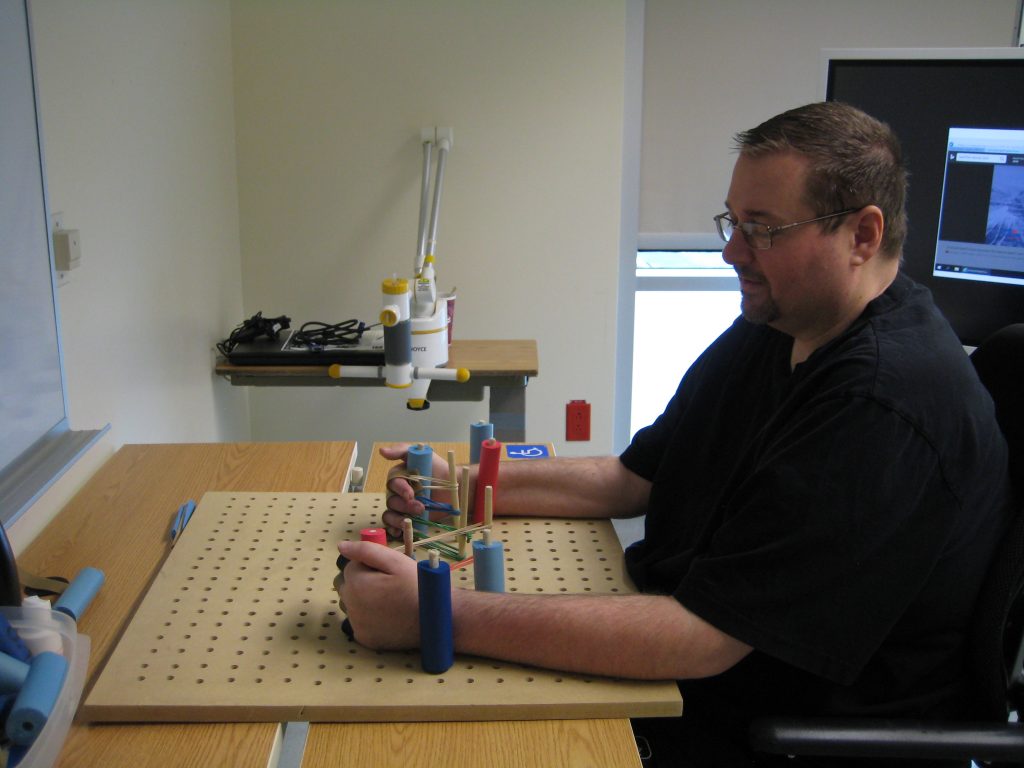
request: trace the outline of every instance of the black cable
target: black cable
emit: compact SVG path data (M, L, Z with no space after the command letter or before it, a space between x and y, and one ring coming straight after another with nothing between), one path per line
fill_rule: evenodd
M333 346L353 346L357 344L366 330L375 326L365 324L357 319L351 319L339 323L331 324L315 321L305 322L292 337L290 343L293 348L297 346L304 346L314 351Z
M248 343L262 336L266 336L272 339L277 339L281 330L289 329L290 325L290 318L284 315L274 318L264 318L261 312L257 312L255 315L239 324L231 333L228 338L217 343L216 348L226 356L240 343Z

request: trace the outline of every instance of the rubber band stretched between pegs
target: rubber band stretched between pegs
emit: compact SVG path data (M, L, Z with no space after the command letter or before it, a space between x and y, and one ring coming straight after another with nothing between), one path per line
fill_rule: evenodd
M435 550L444 556L453 560L462 567L471 563L473 559L472 555L464 555L457 546L439 541L434 540L423 543L423 539L431 539L435 537L427 537L424 531L420 530L414 533L414 546L421 546L428 550ZM419 517L411 516L408 518L414 525L419 524L441 530L446 533L439 535L451 534L464 538L468 545L473 542L473 534L480 530L480 526L470 526L469 530L431 520L426 517ZM451 564L452 569L456 568L456 564Z
M401 474L394 477L402 477L422 490L447 490L451 491L457 489L458 485L457 481L449 481L442 478L438 478L415 474Z
M431 486L442 488L453 488L458 485L458 481L446 478L436 477L418 472L414 471L409 471L406 467L406 471L397 473L390 479L401 478L417 483L425 483Z
M422 546L427 550L433 550L446 557L454 560L458 560L459 554L458 548L439 542L434 541Z

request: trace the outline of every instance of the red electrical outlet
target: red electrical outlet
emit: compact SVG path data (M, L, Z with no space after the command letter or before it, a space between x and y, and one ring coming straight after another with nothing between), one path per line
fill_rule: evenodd
M565 440L570 441L590 441L590 428L591 406L586 400L571 400L566 407L566 431Z

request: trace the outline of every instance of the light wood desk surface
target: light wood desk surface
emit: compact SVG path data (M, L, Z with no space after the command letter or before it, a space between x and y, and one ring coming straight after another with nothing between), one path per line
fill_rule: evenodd
M454 339L449 347L449 358L446 368L467 368L476 375L485 377L515 374L530 377L536 377L539 371L537 345L536 340L468 340Z
M110 652L168 552L170 527L176 509L189 498L198 501L207 490L294 491L340 492L346 487L355 454L352 442L258 443L123 446L96 474L44 531L18 557L19 567L36 574L72 577L86 565L103 569L107 581L79 623L79 630L92 640L87 689ZM336 765L410 768L439 762L507 766L640 766L628 719L478 723L314 724L309 728L302 768L318 768ZM95 725L74 723L57 765L149 768L197 766L267 768L281 729L275 723L252 723Z
M91 637L92 649L86 686L90 685L169 551L169 531L176 509L190 498L198 502L207 490L318 491L339 492L346 488L354 457L354 444L345 442L319 443L261 443L122 446L18 558L18 566L36 574L72 576L89 565L104 570L106 582L79 622L79 631ZM62 766L162 766L240 766L265 768L279 728L273 723L227 724L95 725L73 724L58 764Z

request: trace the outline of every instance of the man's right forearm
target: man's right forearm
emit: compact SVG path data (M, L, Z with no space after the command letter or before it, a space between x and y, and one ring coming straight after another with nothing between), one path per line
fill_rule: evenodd
M579 458L526 459L502 461L499 468L495 509L496 515L509 516L565 517L588 518L632 517L644 514L651 484L625 468L615 456ZM477 466L471 468L469 491L471 502L475 495Z

